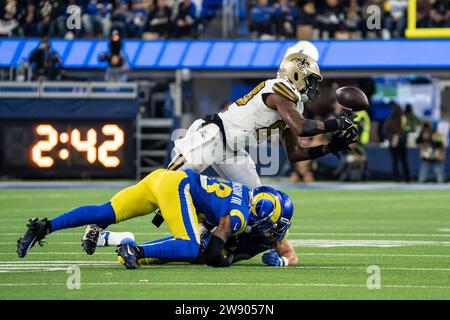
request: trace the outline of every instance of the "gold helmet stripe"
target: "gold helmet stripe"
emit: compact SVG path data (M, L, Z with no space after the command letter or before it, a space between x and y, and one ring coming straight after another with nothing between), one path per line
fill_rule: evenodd
M297 103L299 100L298 96L290 89L285 85L281 83L275 83L273 86L273 88L274 92L278 94L295 103Z

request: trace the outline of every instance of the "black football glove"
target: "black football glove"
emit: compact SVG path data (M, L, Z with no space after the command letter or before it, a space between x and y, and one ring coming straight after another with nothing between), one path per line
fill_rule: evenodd
M342 112L338 114L336 119L338 126L338 130L350 130L348 129L356 130L357 133L357 130L356 124L354 121L357 117L357 115L349 115L343 112Z
M340 158L339 151L351 151L350 144L357 142L357 131L356 131L351 128L350 129L345 131L336 133L332 136L331 141L327 146L329 151L335 155L339 160Z

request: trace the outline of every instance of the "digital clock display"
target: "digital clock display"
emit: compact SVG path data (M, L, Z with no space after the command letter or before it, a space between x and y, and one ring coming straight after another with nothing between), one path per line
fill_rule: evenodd
M16 120L0 122L1 147L2 153L0 157L1 169L1 175L48 177L132 177L133 171L133 145L132 122L123 120L52 120L48 121L34 120Z

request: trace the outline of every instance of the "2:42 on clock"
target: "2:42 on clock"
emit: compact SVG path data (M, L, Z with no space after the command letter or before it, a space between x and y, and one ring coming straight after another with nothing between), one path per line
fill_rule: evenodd
M121 158L113 154L121 149L124 144L124 131L116 124L105 124L96 128L82 129L75 127L67 132L59 132L53 125L42 123L35 126L35 134L40 138L31 148L31 160L37 167L44 168L50 168L54 166L56 161L68 161L73 156L73 152L84 154L86 161L90 164L100 164L106 168L117 168L121 163ZM53 151L60 143L62 146L55 155Z

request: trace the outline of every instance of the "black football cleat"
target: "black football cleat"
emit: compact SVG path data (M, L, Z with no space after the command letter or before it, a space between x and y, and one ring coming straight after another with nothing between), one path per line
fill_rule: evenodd
M140 248L132 244L129 243L118 245L116 251L119 257L119 260L122 260L123 263L127 269L136 269L140 268L140 266L138 262L139 259L141 259L142 255Z
M45 218L41 219L37 218L29 219L29 223L27 225L27 230L23 236L17 241L17 253L20 258L24 258L28 252L30 248L34 246L37 241L41 247L45 243L42 241L49 232L50 222Z
M94 224L93 224L86 226L85 234L83 235L82 242L82 247L85 252L89 255L91 255L95 252L100 234L102 230L101 228Z

